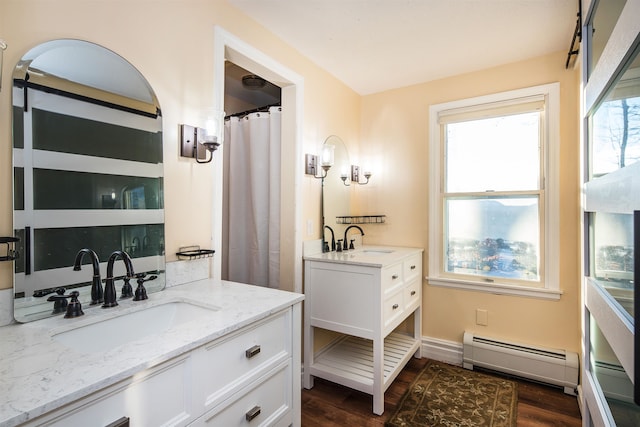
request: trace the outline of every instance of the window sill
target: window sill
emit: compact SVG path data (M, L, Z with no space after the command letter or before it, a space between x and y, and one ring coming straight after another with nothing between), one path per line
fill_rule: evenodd
M490 284L439 278L435 278L425 277L429 285L452 288L461 290L482 292L495 294L528 297L555 301L559 300L563 292L561 290L537 288L528 288L494 283Z

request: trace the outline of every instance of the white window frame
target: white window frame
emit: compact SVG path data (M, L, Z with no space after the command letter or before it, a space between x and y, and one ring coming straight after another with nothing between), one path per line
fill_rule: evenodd
M430 138L429 147L429 265L427 280L430 285L441 286L474 291L558 300L561 296L559 268L559 207L559 203L560 103L560 86L558 82L472 98L432 105L429 111ZM495 277L493 284L478 280L462 280L445 276L443 267L443 211L441 193L443 160L441 127L438 120L440 115L453 109L481 108L485 105L489 108L497 103L516 102L519 98L524 100L543 95L545 101L543 162L542 169L542 179L545 203L544 208L544 224L542 240L544 247L541 268L544 272L543 283L544 287L531 287L502 283Z

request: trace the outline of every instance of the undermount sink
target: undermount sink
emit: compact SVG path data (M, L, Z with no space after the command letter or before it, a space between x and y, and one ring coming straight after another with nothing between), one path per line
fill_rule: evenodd
M102 352L149 336L167 331L171 328L190 321L201 319L215 312L217 308L207 308L186 302L171 302L123 314L53 335L53 339L69 347L88 352Z
M380 255L392 253L394 252L393 250L381 249L364 249L362 252L363 254L368 255Z

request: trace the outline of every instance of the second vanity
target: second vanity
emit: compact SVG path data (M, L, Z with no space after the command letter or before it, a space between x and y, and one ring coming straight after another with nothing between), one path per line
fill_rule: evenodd
M0 328L0 426L66 426L70 425L115 426L296 425L300 422L300 371L301 302L304 295L224 281L208 279L165 289L142 302L122 301L118 307L107 309L87 308L83 317L71 319L57 317L24 324L15 324Z
M384 412L384 392L412 356L421 358L422 249L416 248L366 246L356 250L305 255L304 388L313 388L313 377L319 377L373 395L373 413L380 415ZM338 332L340 336L318 351L314 348L314 333L317 328ZM406 328L401 324L413 314L413 324Z

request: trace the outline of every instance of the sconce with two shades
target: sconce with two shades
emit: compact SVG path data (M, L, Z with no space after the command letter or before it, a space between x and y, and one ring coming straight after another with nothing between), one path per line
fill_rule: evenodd
M179 129L180 137L181 157L195 158L197 162L202 164L211 162L213 158L213 152L217 150L222 141L222 133L224 117L224 112L209 114L207 117L205 127L197 127L185 124L181 124Z
M323 147L321 155L321 167L323 171L319 176L318 173L318 156L311 154L305 154L305 174L312 175L316 178L321 179L325 178L329 169L333 166L334 162L334 154L335 146L326 143Z
M366 180L365 182L360 182L360 167L356 165L351 165L351 174L350 181L356 183L360 185L367 185L372 174L370 171L365 171L363 174ZM348 175L345 173L341 174L341 179L346 187L351 185L347 181Z

